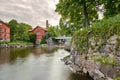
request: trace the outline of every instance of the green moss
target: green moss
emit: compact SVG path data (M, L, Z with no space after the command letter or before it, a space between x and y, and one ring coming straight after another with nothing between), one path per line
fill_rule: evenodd
M97 62L99 62L103 64L113 65L117 65L117 62L115 58L114 57L110 58L112 57L103 57L101 58L95 58L94 60Z
M118 77L113 80L120 80L120 77Z
M95 43L99 42L100 43L95 46L99 46L98 49L103 46L103 44L105 45L107 41L107 39L114 35L120 35L120 15L117 15L117 16L109 18L109 19L94 23L91 27L83 29L84 30L79 30L74 33L71 43L74 41L75 46L76 44L76 48L79 52L80 51L81 54L84 53L88 52L85 50L88 50L91 46L90 42L89 41L90 38L92 38Z

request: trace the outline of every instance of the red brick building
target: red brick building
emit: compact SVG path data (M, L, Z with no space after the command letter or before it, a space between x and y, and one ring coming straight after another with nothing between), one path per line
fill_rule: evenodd
M0 20L0 41L10 41L10 27L5 24L4 22Z
M39 44L40 44L41 39L42 39L46 32L46 30L48 27L48 20L46 20L46 29L39 26L38 26L31 30L28 31L31 32L34 34L36 34L36 42L34 43Z
M41 40L45 34L45 31L47 31L43 28L39 26L35 27L33 30L28 31L31 32L34 34L36 34L36 44L39 44Z

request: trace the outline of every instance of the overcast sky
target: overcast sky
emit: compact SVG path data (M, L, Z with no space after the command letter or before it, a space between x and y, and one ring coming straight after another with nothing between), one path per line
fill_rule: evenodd
M7 22L11 20L11 19L15 19L19 22L22 22L27 23L33 26L34 27L38 25L41 26L45 27L45 21L48 20L49 20L50 25L58 25L59 21L59 15L56 15L58 14L54 11L55 9L55 4L57 4L58 0L0 0L0 19L4 21L5 22Z

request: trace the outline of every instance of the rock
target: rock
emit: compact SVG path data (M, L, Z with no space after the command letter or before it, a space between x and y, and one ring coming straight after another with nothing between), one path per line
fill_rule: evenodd
M28 45L24 44L0 44L0 48L14 48L27 47L33 47L33 45L29 45L28 43Z
M100 71L96 69L95 70L95 74L97 74L99 78L104 78L105 77L103 73Z
M108 44L116 44L117 41L115 40L120 39L120 37L116 35L113 36L111 36L107 41Z
M83 68L83 72L86 73L87 73L87 72L86 68Z
M95 80L114 80L111 78L114 78L119 75L120 75L118 72L120 71L118 68L116 69L113 68L113 66L100 66L103 64L94 61L94 59L90 57L86 60L85 59L85 58L84 58L79 54L78 56L78 53L82 53L80 52L76 52L76 48L77 48L75 44L75 41L78 41L76 40L72 42L71 52L72 52L71 56L73 56L71 60L71 62L70 67L75 71L83 71L85 73L89 73L90 76ZM112 57L110 58L114 57L116 58L119 64L120 64L120 46L118 46L118 50L116 52L115 50L117 42L117 39L120 39L120 36L116 35L114 35L112 36L108 39L104 45L99 45L103 42L105 41L103 40L98 40L98 42L95 42L93 38L90 38L89 41L90 46L88 50L88 54L92 54L91 53L95 55L96 56L98 55L96 54L104 55L99 53L105 53L103 54L108 56L100 56L103 57ZM84 57L85 57L84 52L82 55L84 55ZM74 60L73 58L74 56Z
M106 80L114 80L112 78L108 77L107 76Z

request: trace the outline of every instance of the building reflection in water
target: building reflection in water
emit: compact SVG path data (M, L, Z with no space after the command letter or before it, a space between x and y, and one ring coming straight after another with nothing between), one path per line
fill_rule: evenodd
M0 49L0 64L9 63L10 61L10 49Z

